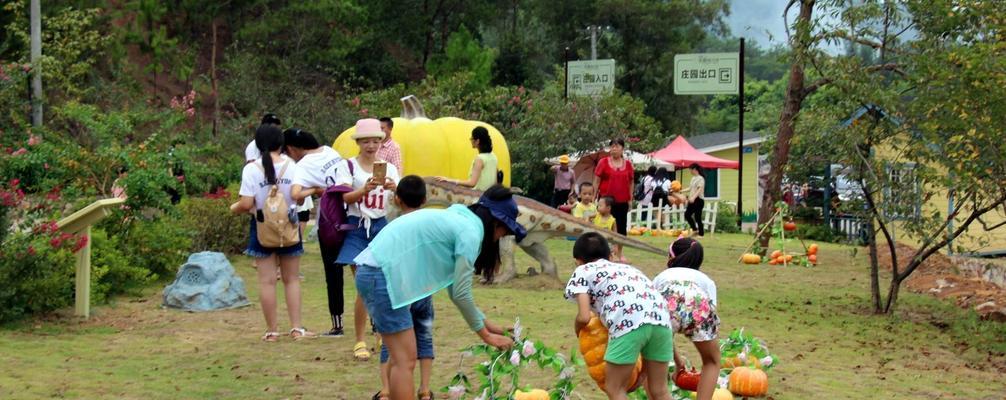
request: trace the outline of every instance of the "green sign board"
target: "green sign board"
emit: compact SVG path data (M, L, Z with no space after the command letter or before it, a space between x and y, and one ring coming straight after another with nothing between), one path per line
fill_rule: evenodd
M615 59L606 59L604 60L590 60L572 61L568 62L568 72L567 89L571 95L596 95L613 90L615 81Z
M679 95L724 94L738 94L739 66L739 53L702 53L700 54L679 54L674 56L674 94Z

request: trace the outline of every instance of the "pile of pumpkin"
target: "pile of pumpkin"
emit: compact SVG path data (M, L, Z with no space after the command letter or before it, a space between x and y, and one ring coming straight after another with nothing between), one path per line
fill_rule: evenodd
M652 229L645 227L631 227L627 233L631 236L644 236L667 237L677 237L684 233L687 237L690 233L690 230L672 229L666 230L656 229Z
M761 397L766 395L768 387L766 371L776 365L776 358L771 355L761 340L745 333L743 328L732 331L729 336L720 340L721 356L721 387L716 389L713 395L713 400L733 400L735 395L743 397ZM579 332L579 346L589 373L603 392L605 385L605 365L604 356L608 340L608 332L599 319L595 317ZM700 373L693 368L678 375L674 382L670 383L674 399L694 398L700 378ZM643 384L642 363L641 357L637 362L631 377L630 393L639 388ZM632 399L647 399L641 389L632 394Z
M806 248L805 254L788 254L780 250L773 251L767 258L769 265L786 265L794 263L808 265L816 265L818 261L817 255L819 248L817 244L812 244ZM763 261L762 257L757 254L747 253L741 257L742 262L746 264L759 264Z

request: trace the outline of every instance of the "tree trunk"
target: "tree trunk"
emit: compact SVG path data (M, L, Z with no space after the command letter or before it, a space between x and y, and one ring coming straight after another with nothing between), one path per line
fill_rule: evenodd
M218 24L216 19L213 19L211 28L212 34L211 47L211 59L210 74L214 107L213 109L212 134L215 138L218 134L218 129L220 117L220 109L217 77L216 72L217 44L217 30Z
M795 134L795 123L803 102L807 95L805 91L805 79L803 65L803 55L810 45L806 40L809 35L804 34L798 31L806 28L799 28L793 40L794 59L791 65L784 106L780 115L780 122L771 159L758 218L759 225L766 224L775 213L775 205L781 198L781 184L788 161L792 139ZM797 25L805 24L810 27L814 1L802 1ZM771 230L764 230L759 239L763 255L767 248L772 234Z
M892 277L892 278L888 296L884 310L884 314L890 314L893 312L894 306L896 303L901 283L903 278L896 275Z
M878 248L876 242L876 231L870 228L870 233L868 237L869 243L870 276L871 298L875 313L882 313L880 292L879 273Z

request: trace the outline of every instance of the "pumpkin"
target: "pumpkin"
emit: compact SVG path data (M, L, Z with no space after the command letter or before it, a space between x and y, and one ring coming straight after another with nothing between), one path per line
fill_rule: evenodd
M770 254L770 258L774 259L778 259L783 254L781 250L775 250Z
M712 396L712 400L734 400L733 394L729 390L721 388L716 388Z
M454 179L467 180L470 176L471 165L478 152L472 148L470 140L472 130L478 126L485 127L489 131L493 146L493 152L498 160L498 169L504 173L504 185L509 186L511 181L511 166L510 155L505 138L497 129L483 122L466 120L450 117L433 120L427 118L419 101L413 95L401 99L403 106L402 118L393 118L394 125L392 137L400 147L403 161L401 176L412 174L422 176L443 176ZM331 146L345 158L356 156L359 152L359 147L351 137L356 127L343 131Z
M680 192L682 188L682 185L680 181L675 180L671 182L670 186L671 192Z
M761 361L754 357L746 357L746 361L741 359L741 357L737 356L727 357L721 359L721 368L726 369L730 369L738 367L746 366L750 368L760 369L762 368Z
M738 367L733 369L729 376L729 389L733 394L745 397L759 397L764 396L767 392L768 387L767 376L764 371L757 369L745 367Z
M701 374L697 372L693 367L690 371L683 371L677 375L674 381L675 385L682 389L692 391L696 391L698 387L701 378Z
M770 265L777 265L779 264L777 259L772 259L767 263Z
M528 392L524 392L518 389L515 392L513 396L513 400L549 400L550 396L548 392L544 390L540 389L534 389Z
M601 390L605 391L605 363L604 356L608 342L608 330L596 316L591 318L590 322L580 331L578 336L580 351L584 358L589 374L595 381ZM637 361L632 373L630 381L634 382L627 392L631 392L640 386L643 380L642 369L642 359L640 356Z
M761 262L761 258L759 255L755 254L747 253L742 256L742 259L743 263L748 264L760 264Z
M812 254L808 256L808 261L814 264L818 263L817 262L817 256L816 254Z
M784 256L785 262L789 263L792 262L792 261L794 257L793 255L786 255Z
M793 222L792 221L788 221L784 223L783 227L785 231L794 231L797 229L797 225Z
M812 244L808 247L807 251L807 255L811 256L816 255L819 249L818 245L816 244Z

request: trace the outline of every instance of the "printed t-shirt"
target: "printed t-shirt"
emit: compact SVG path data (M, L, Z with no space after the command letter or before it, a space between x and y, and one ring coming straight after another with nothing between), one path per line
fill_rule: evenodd
M267 182L264 172L260 167L262 166L262 160L258 160L254 162L246 164L242 172L242 180L239 195L251 197L255 197L255 206L257 210L262 210L269 192L272 185ZM297 174L297 166L292 159L282 156L283 162L274 164L279 190L285 198L288 205L297 205L291 198L292 177ZM282 175L279 174L283 171Z
M293 178L293 184L299 185L303 188L326 188L336 183L336 170L346 167L340 154L328 146L321 146L321 151L307 154L297 163L298 167L298 173Z
M663 271L654 278L653 282L659 293L663 293L666 288L676 282L690 282L695 284L707 293L714 307L717 305L717 291L715 283L705 274L701 271L690 268L677 267L679 268L670 268Z
M252 161L261 158L261 154L256 145L255 140L252 140L246 147L245 152L245 156L246 162Z
M387 212L386 206L390 202L394 192L385 190L382 185L378 187L366 194L359 202L349 205L347 215L363 218L376 219L386 216ZM351 176L348 167L339 168L336 174L335 184L346 185L350 185L355 189L364 187L369 179L373 176L371 172L365 171L360 165L356 157L345 161L354 163L353 173ZM387 177L392 179L397 184L400 179L397 168L387 168Z
M601 229L606 230L615 231L615 220L614 216L610 215L606 218L598 214L592 220L593 225Z
M576 303L576 295L585 293L589 295L591 308L608 328L610 337L615 338L628 333L644 324L649 324L670 327L670 321L665 301L648 278L639 270L629 265L616 263L604 259L578 266L567 284L565 291L565 298Z
M634 173L632 164L627 159L623 159L624 163L622 169L616 169L611 166L610 157L604 157L595 168L594 174L600 178L599 192L601 196L609 196L613 197L616 203L627 203L632 199L631 186L633 181Z
M582 202L577 202L575 206L571 209L571 213L574 217L579 218L592 218L596 213L597 207L597 203L593 202L589 204L585 204Z

